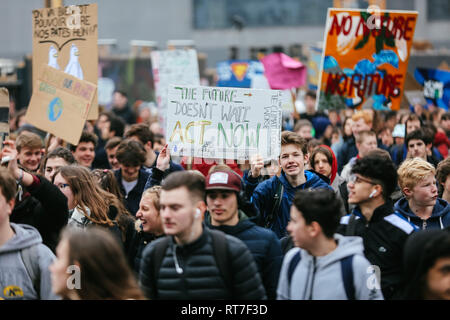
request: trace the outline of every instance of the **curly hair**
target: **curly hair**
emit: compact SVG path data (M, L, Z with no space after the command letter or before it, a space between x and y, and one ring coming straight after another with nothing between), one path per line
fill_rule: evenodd
M352 169L352 174L359 174L364 177L370 178L382 186L382 195L385 200L389 199L390 195L394 192L397 184L398 177L396 169L394 163L386 156L376 153L370 153L362 158L357 159Z

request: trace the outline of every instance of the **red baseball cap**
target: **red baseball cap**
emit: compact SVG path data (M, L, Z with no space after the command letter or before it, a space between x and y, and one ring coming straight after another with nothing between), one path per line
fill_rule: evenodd
M236 173L232 172L223 171L219 171L209 174L206 178L206 190L215 190L213 189L222 190L229 190L239 192L241 191L241 179Z

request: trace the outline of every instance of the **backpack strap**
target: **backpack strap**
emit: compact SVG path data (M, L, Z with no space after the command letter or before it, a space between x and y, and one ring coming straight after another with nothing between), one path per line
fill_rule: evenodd
M284 192L284 187L282 183L277 178L277 183L278 183L274 197L274 204L271 211L267 216L265 222L265 227L270 229L274 223L277 216L278 216L279 210L281 204L282 196Z
M353 255L351 255L346 257L340 261L341 265L341 270L344 286L348 300L355 300L355 291L353 275Z
M346 229L345 236L353 236L355 235L356 225L356 216L355 214L351 214L349 220L348 224Z
M220 273L222 276L226 286L230 293L231 297L233 297L233 277L232 272L230 266L230 261L228 253L228 244L225 233L217 230L208 229L211 235L212 239L213 251L214 257Z
M40 275L39 258L38 245L33 245L33 246L22 249L20 252L21 257L26 269L27 273L32 281L34 290L35 290L39 300L40 298Z
M292 258L290 261L288 268L288 285L290 286L293 274L297 266L301 259L301 254L300 249Z
M152 260L153 274L154 276L152 280L153 282L153 288L155 288L155 293L156 291L156 283L159 276L159 273L163 258L168 247L170 242L170 236L165 236L162 240L156 244L152 253Z

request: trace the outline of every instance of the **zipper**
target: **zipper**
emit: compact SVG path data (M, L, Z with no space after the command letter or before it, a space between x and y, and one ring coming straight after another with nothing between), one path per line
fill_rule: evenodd
M313 272L311 280L311 285L310 296L308 300L312 300L313 293L314 281L316 269L316 257L313 257Z
M425 230L427 226L427 224L426 220L422 220L422 229Z

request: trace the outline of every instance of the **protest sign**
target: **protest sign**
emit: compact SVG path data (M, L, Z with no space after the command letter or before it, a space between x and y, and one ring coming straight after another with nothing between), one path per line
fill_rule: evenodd
M256 75L260 76L264 74L264 67L262 63L258 61L250 60L230 60L228 61L222 61L217 64L217 75L218 77L217 86L222 87L232 87L251 88L253 79Z
M200 85L200 80L198 62L196 50L192 49L187 50L177 50L155 51L151 51L151 58L156 97L158 108L159 121L163 127L163 131L166 132L165 128L167 108L167 98L168 86L171 84L188 85L192 85L196 86Z
M41 69L41 74L38 78L36 84L25 118L27 122L42 130L46 131L72 144L77 145L80 137L97 89L95 84L79 79L61 71L45 65Z
M416 68L414 75L419 84L423 85L423 94L428 103L433 104L448 111L450 99L450 72L444 70L434 69Z
M282 91L272 90L210 87L170 85L168 95L167 124L167 139L172 155L197 157L204 158L248 160L252 154L258 153L265 159L277 159L280 153L281 123Z
M320 48L314 47L310 47L309 50L309 57L307 66L308 76L308 88L312 90L317 90L318 82L319 78L320 70L322 55L322 51Z
M1 150L3 146L3 142L9 134L9 112L10 108L9 95L8 89L1 87L0 90L0 141L1 145L0 146L0 150Z
M97 84L98 74L98 48L97 43L98 39L97 4L49 8L33 10L33 57L32 61L33 75L33 87L34 87L44 65L48 65L54 68L65 72L77 78ZM97 95L95 97L87 119L98 119L98 108Z
M324 40L325 44L320 74L317 105L318 110L329 109L331 105L335 108L344 108L348 107L357 109L372 107L377 110L398 110L403 96L403 85L406 71L418 13L414 11L404 11L382 10L371 13L365 10L338 9L330 8L328 12Z
M306 83L307 71L305 66L300 62L282 53L278 52L277 53L273 53L262 58L261 61L264 65L265 73L271 89L289 89L301 87Z

